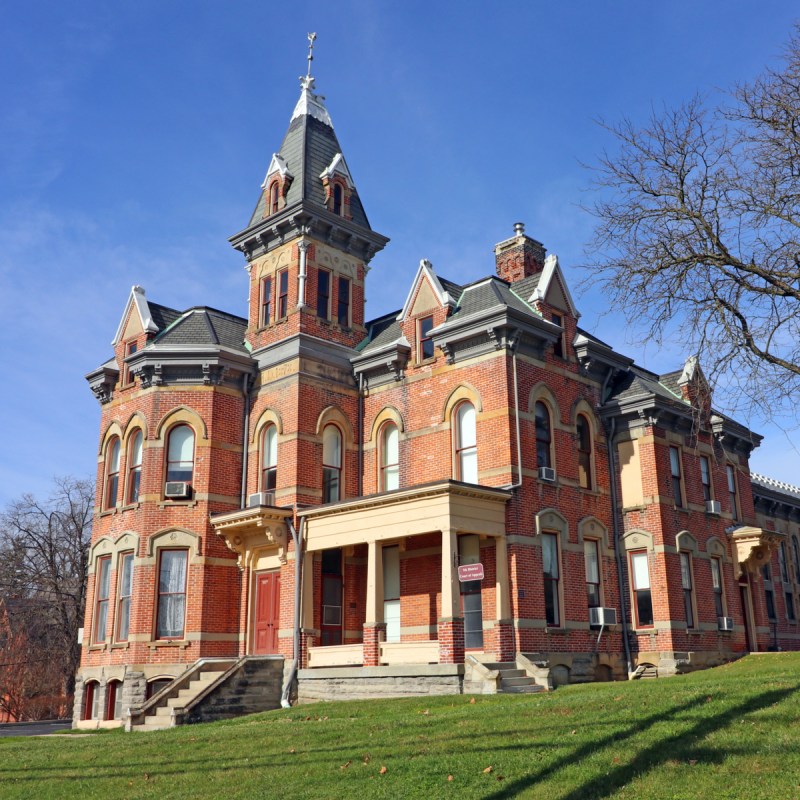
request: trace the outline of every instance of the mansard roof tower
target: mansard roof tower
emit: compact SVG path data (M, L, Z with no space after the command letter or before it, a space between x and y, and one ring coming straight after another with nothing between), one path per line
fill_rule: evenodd
M279 151L272 155L255 209L246 228L229 239L234 247L245 255L251 280L248 342L254 353L294 334L306 334L352 347L364 338L364 279L371 259L389 240L372 230L322 97L314 93L315 80L311 73L315 34L309 34L308 72L300 78L301 92Z

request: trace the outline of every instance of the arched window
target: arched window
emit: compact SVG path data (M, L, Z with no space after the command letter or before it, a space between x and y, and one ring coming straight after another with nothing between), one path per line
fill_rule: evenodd
M343 191L341 185L335 184L333 192L333 213L341 216L343 213Z
M457 479L469 483L478 483L476 416L475 407L470 403L464 402L457 407L455 415L455 438L456 474Z
M551 450L551 440L552 442L550 413L546 404L541 401L537 401L535 405L536 455L537 453L537 467L552 467Z
M167 474L167 482L191 482L193 475L194 453L194 431L188 425L183 424L175 426L170 432L168 439Z
M81 717L85 720L99 719L99 685L97 681L90 681L84 684L83 712Z
M112 680L107 683L106 690L106 707L105 720L117 720L122 719L122 683L118 680Z
M105 503L104 508L109 509L113 509L116 505L118 491L120 460L120 439L114 436L108 444L106 452L106 486Z
M323 502L337 502L341 497L342 449L342 436L339 428L332 424L326 426L323 431Z
M270 191L270 214L274 214L278 211L279 191L278 183L276 180L272 185Z
M381 428L380 443L380 491L389 491L399 488L399 434L397 426L393 423L388 422Z
M140 430L135 432L129 441L128 450L127 502L132 504L138 502L139 498L141 475L142 462L143 432Z
M265 427L262 434L261 453L261 491L273 491L276 487L277 461L277 429L275 425L270 424Z
M576 425L578 452L578 461L579 483L582 488L592 489L592 454L591 427L585 415L579 414L577 418Z

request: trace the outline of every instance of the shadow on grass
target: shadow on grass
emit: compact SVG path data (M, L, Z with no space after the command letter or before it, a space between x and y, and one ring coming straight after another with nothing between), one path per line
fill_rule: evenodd
M603 775L590 779L563 796L559 800L596 800L609 796L637 777L670 760L686 761L690 758L702 759L704 763L720 759L719 752L707 749L700 749L695 745L706 736L725 727L743 716L785 700L799 689L797 685L786 689L764 692L719 714L705 718L686 730L659 740L636 756L630 763L618 767ZM669 711L647 717L632 725L628 731L604 738L582 746L547 767L505 785L502 790L488 796L483 800L501 800L518 796L521 792L562 769L571 766L602 748L631 738L656 724L664 722L697 705L697 700L677 706Z

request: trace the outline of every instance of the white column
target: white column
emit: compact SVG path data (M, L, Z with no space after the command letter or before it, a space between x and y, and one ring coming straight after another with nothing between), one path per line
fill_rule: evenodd
M373 624L383 622L383 563L382 554L382 545L374 541L369 541L368 545L366 603L366 615L365 624Z
M314 606L313 602L314 592L314 554L306 552L304 556L302 592L302 627L306 629L312 629L314 626Z
M441 563L442 575L442 586L441 617L446 618L461 617L460 598L460 588L457 576L457 555L458 551L457 538L457 533L455 529L442 531Z

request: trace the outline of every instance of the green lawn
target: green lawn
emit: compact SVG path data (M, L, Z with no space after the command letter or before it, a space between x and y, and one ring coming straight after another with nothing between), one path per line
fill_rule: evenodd
M563 687L552 693L529 696L463 696L319 704L260 714L223 723L200 725L147 734L104 733L84 737L0 738L0 799L19 798L265 798L492 798L521 797L574 800L609 797L639 799L800 798L800 657L799 653L752 656L731 665L682 677L651 681Z

